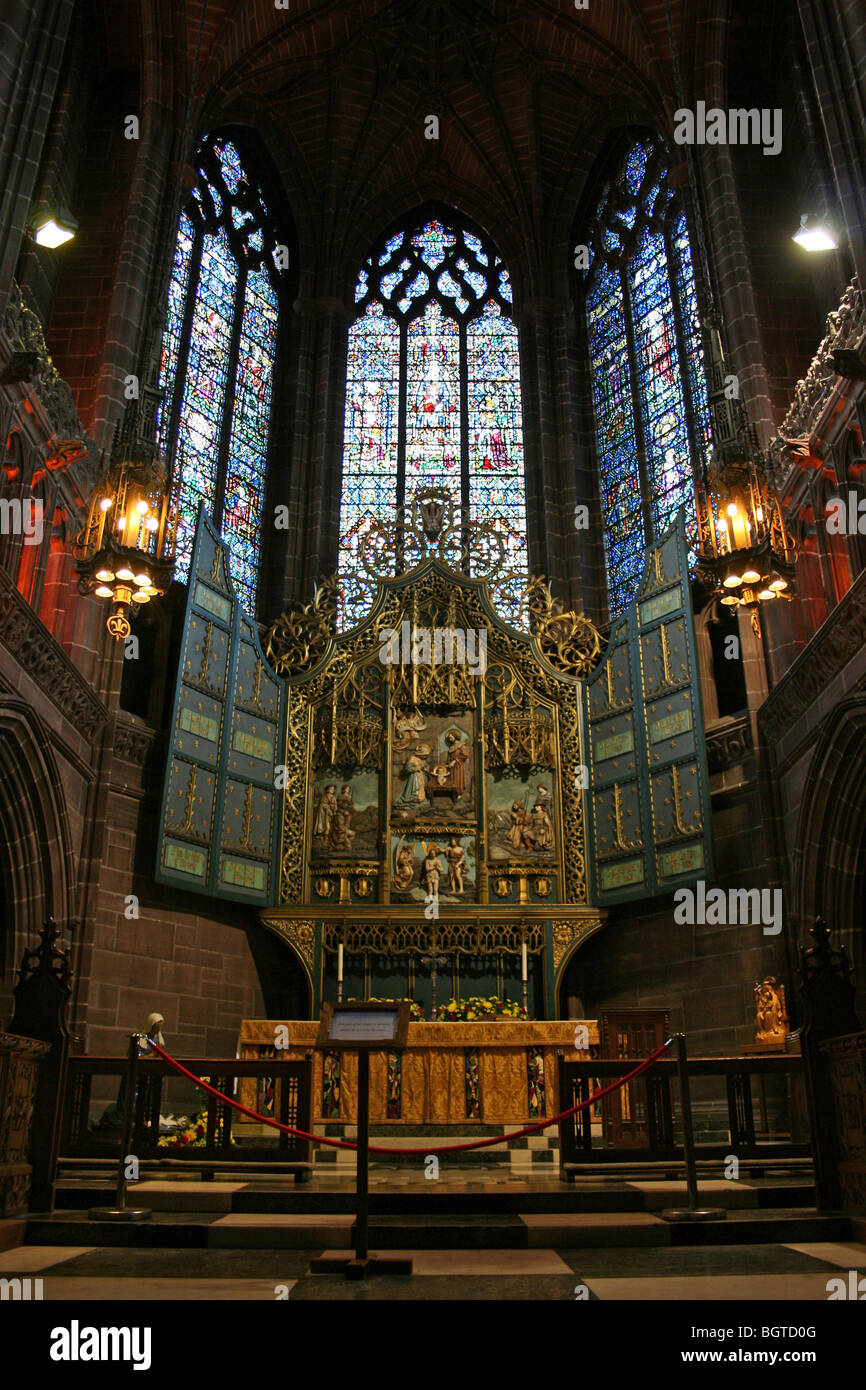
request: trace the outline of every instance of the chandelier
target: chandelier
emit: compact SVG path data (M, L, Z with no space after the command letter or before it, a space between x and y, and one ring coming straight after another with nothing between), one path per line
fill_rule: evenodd
M175 513L170 501L166 464L155 443L156 409L160 393L150 384L143 388L141 402L134 402L115 435L107 468L92 494L87 521L74 546L81 593L92 593L109 604L106 627L115 639L125 639L131 632L130 618L145 604L166 591L173 577Z
M737 395L730 388L735 379L727 373L718 325L714 317L705 323L707 334L707 374L713 430L713 452L696 483L698 534L697 570L701 578L728 608L744 607L750 614L754 631L760 635L759 609L774 599L792 597L786 592L793 581L796 547L787 530L780 501L766 454L759 448L756 434Z

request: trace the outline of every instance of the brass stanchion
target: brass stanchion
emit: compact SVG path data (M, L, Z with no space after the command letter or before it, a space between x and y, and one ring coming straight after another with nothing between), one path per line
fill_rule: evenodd
M136 1100L136 1093L139 1035L131 1034L129 1043L127 1063L125 1099L116 1188L116 1203L114 1207L91 1208L88 1213L89 1219L102 1221L133 1222L151 1218L151 1209L140 1207L129 1207L126 1203L126 1165L132 1134Z
M675 1035L677 1043L677 1065L682 1119L684 1156L689 1207L664 1209L661 1214L664 1219L677 1222L718 1220L726 1218L726 1211L721 1208L700 1207L696 1168L689 1083L687 1065L686 1038L682 1032Z

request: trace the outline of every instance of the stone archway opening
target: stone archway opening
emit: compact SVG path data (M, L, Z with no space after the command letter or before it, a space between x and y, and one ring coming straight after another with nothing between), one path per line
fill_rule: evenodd
M846 946L857 986L856 1010L862 1021L866 1016L866 930L863 925L866 902L866 698L858 696L838 706L825 723L802 792L792 872L794 902L790 920L792 931L791 954L795 956L797 944L807 943L809 928L818 914L824 917L832 930L834 943Z

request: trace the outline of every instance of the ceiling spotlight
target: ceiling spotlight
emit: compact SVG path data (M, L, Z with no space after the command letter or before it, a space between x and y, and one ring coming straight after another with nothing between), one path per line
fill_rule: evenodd
M838 249L838 242L824 221L815 218L808 214L802 214L799 228L792 238L799 245L810 252Z
M34 239L38 245L51 249L55 249L72 239L78 229L78 223L65 207L52 208L42 204L31 220L30 229Z

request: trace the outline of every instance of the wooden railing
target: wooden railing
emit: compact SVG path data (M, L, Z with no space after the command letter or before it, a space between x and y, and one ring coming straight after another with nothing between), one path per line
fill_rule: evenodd
M131 1153L141 1160L178 1159L192 1163L205 1161L308 1162L310 1143L269 1127L267 1140L256 1125L247 1125L233 1108L210 1094L193 1089L192 1083L183 1083L189 1092L188 1110L201 1111L206 1107L204 1144L160 1147L159 1116L164 1107L164 1080L178 1076L169 1063L147 1057L138 1064ZM296 1061L197 1058L178 1059L198 1076L206 1077L214 1088L230 1096L235 1078L252 1077L269 1084L273 1099L266 1108L269 1117L309 1133L311 1116L311 1061ZM118 1158L121 1139L121 1126L95 1122L91 1111L95 1078L117 1078L117 1088L129 1065L123 1058L70 1057L60 1147L60 1159Z
M716 1159L734 1155L741 1159L810 1157L802 1084L803 1061L799 1055L762 1057L689 1058L687 1066L695 1115L695 1148L698 1159ZM656 1062L645 1075L600 1102L603 1118L601 1135L593 1133L593 1107L587 1107L560 1124L561 1164L566 1165L681 1160L683 1156L678 1108L676 1062L667 1059ZM560 1061L559 1111L567 1110L634 1068L634 1060ZM765 1088L767 1078L778 1078L777 1092L783 1091L788 1124L771 1131ZM704 1094L715 1088L699 1084L704 1077L724 1081L727 1121L719 1101ZM612 1122L626 1113L631 1144L614 1146L611 1135L625 1126ZM700 1128L727 1129L727 1138L701 1142ZM757 1081L758 1125L752 1091L752 1078Z

